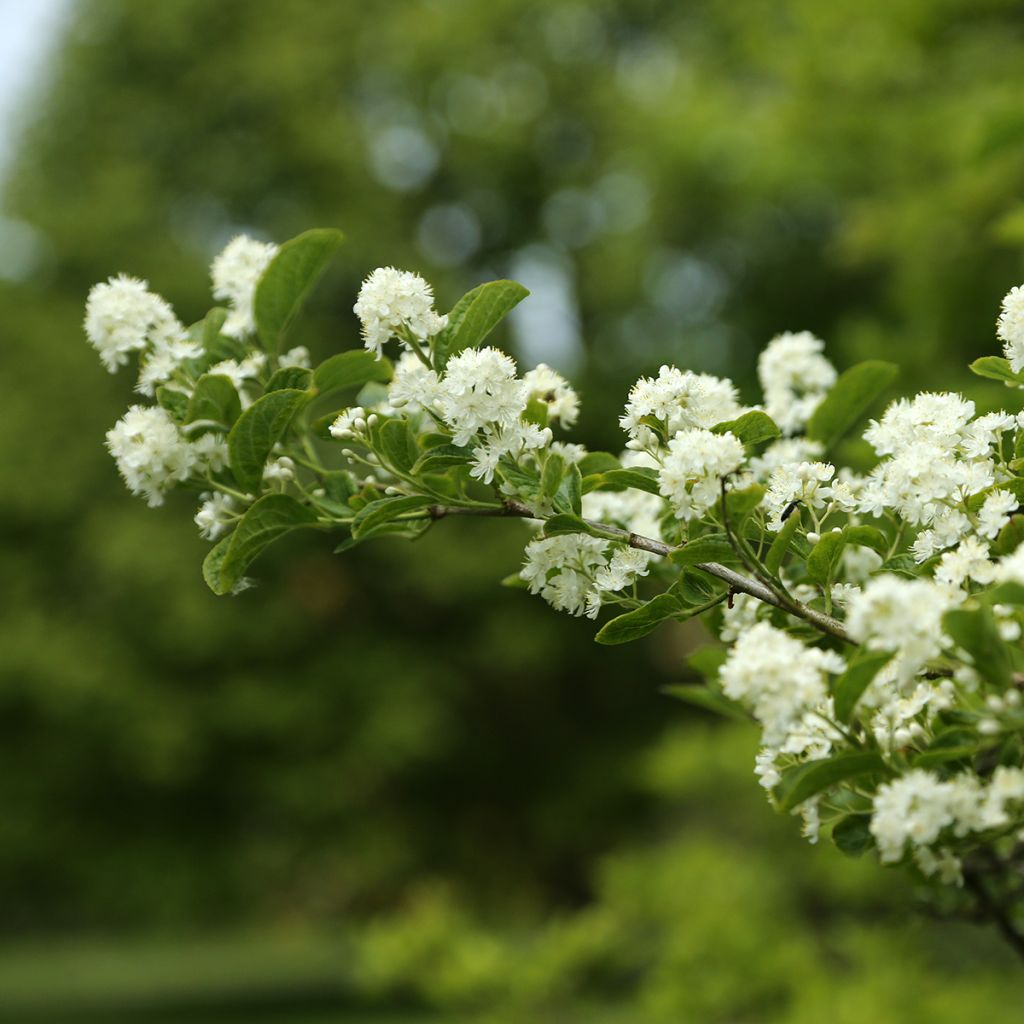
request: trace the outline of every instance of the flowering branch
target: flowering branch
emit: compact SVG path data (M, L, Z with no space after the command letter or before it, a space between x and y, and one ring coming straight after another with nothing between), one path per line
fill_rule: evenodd
M973 403L954 391L894 401L860 433L878 460L864 475L822 460L877 404L897 373L891 364L869 360L839 374L809 332L780 334L757 359L763 400L746 406L731 381L669 366L631 386L621 418L624 452L595 452L555 436L576 424L580 399L567 380L543 363L521 374L513 358L484 341L527 291L513 281L494 281L473 289L442 316L427 281L410 272L380 267L366 278L355 305L364 347L333 354L314 368L304 347L285 348L289 327L341 237L334 231L310 231L279 247L240 237L212 263L213 295L227 303L188 328L146 283L122 276L94 287L87 302L85 334L111 372L139 356L139 402L107 434L107 444L129 489L157 506L174 487L200 493L196 524L213 545L203 564L204 578L218 595L244 590L248 567L270 543L297 529L340 532L339 552L375 538L414 538L443 517L512 517L533 522L516 582L563 612L593 619L614 608L595 638L605 644L632 642L666 622L700 617L719 642L694 655L705 683L672 688L683 700L756 719L763 732L755 772L778 810L799 814L811 842L824 835L851 855L873 849L882 865L902 865L991 919L1024 956L1024 896L1008 883L1016 842L1024 833L1024 512L1024 414L1000 411L978 416ZM1004 353L975 361L975 374L1024 389L1024 287L1007 294L996 330Z

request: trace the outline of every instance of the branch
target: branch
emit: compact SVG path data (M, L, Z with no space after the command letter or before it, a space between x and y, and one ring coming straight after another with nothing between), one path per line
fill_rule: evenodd
M734 592L744 593L808 622L820 631L847 643L853 643L842 624L833 617L817 611L795 600L785 598L758 580L752 579L718 563L696 563L693 567L727 583ZM436 505L425 510L426 516L434 520L461 515L522 518L544 520L527 506L515 500L508 500L503 505L489 508L476 508ZM586 519L581 519L587 526L604 535L618 540L633 548L666 557L679 548L617 527Z

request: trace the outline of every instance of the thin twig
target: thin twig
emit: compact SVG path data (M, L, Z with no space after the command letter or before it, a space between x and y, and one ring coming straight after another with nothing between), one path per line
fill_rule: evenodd
M820 631L847 643L854 643L840 622L797 601L783 598L761 582L743 575L719 563L695 563L693 568L724 581L733 591L745 593L808 622ZM484 509L437 505L427 507L424 516L435 520L460 515L524 518L544 520L527 506L515 500L508 500L502 505ZM633 548L661 556L667 557L680 548L613 526L582 518L584 524L608 537L616 539Z

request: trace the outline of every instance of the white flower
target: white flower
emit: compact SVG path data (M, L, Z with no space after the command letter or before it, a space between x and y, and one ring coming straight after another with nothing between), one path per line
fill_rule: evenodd
M342 410L330 426L329 431L334 438L342 440L350 439L362 433L366 428L366 410L358 406Z
M407 409L411 412L431 408L436 404L440 395L438 375L424 364L414 352L404 352L396 363L393 377L388 386L388 403L394 409Z
M672 505L677 518L688 520L699 516L714 504L720 493L720 479L739 468L744 458L743 445L730 431L715 435L709 430L694 428L677 432L668 445L668 453L659 472L659 491Z
M819 462L802 462L778 467L771 474L764 503L769 512L768 524L770 529L778 531L783 527L783 514L793 501L800 501L809 506L816 508L822 507L833 491L827 484L834 477L835 469L831 464Z
M197 469L206 470L213 473L221 472L229 463L229 451L224 435L212 432L207 432L191 443Z
M852 637L872 649L901 652L901 680L906 683L929 659L938 655L946 642L941 629L942 614L954 603L945 589L926 579L905 579L894 575L886 574L870 578L861 592L853 597L847 609L846 627Z
M555 421L563 428L573 427L578 417L579 407L579 397L563 376L541 362L533 369L527 372L523 378L528 387L528 399L540 401L547 405L549 421Z
M1024 286L1018 286L1011 289L1002 300L1001 312L997 322L997 336L1003 343L1004 354L1010 363L1012 371L1018 374L1024 367Z
M131 352L144 350L149 344L160 345L184 337L185 331L166 301L148 290L147 282L124 275L120 275L94 286L90 291L86 304L85 329L88 340L97 351L105 367L112 373L127 363Z
M970 579L983 583L991 582L994 577L996 569L990 560L987 545L974 537L968 537L960 543L958 547L944 554L935 568L934 576L937 581L952 588L960 588Z
M500 445L489 444L478 445L473 451L470 472L471 476L487 484L491 483L503 451Z
M438 333L447 324L447 317L439 315L433 308L433 293L430 285L417 274L383 266L373 271L362 284L354 310L361 323L365 346L380 357L384 344L393 337L408 331L420 343Z
M758 373L765 398L765 411L785 434L791 434L803 428L837 377L836 368L821 354L825 343L809 332L784 333L775 337L762 352L758 361Z
M595 584L600 591L617 592L633 584L637 578L648 575L650 563L654 556L646 552L631 548L620 548L614 552L607 566L598 570L595 576Z
M516 363L508 356L491 346L479 349L466 349L450 360L440 384L436 406L441 416L454 433L454 444L465 447L474 435L484 427L508 428L517 423L526 406L527 385L516 377Z
M162 504L164 492L176 483L187 480L196 463L196 456L192 446L182 437L177 427L166 411L159 407L146 407L137 405L131 407L106 435L107 445L131 493L144 496L151 508Z
M681 430L695 427L708 428L737 417L742 411L737 399L736 391L731 382L708 375L679 370L675 367L661 366L658 378L641 378L633 386L628 397L625 413L620 419L620 426L630 434L630 447L647 448L655 443L656 435L649 427L641 422L645 417L652 417L665 425L667 435L671 437Z
M928 846L937 839L941 831L954 823L953 807L954 787L948 782L941 781L932 772L916 769L878 788L873 801L874 806L870 828L878 846L880 858L884 864L901 860L907 840L917 846Z
M271 243L262 243L243 234L233 238L212 263L211 270L214 297L229 302L229 312L223 327L223 333L230 337L240 338L252 333L256 328L253 311L253 303L256 287L262 274L278 251L278 247Z
M721 669L720 678L724 694L748 707L764 728L764 743L775 746L783 742L790 730L806 712L824 703L828 694L825 675L843 671L845 664L840 656L830 651L807 647L798 640L765 622L758 622L738 639Z
M263 472L263 480L269 482L277 482L283 484L295 479L295 463L289 456L280 456L267 462Z
M251 404L251 399L246 392L244 385L249 381L257 379L265 367L267 358L263 352L254 351L240 361L233 359L226 359L210 367L206 372L210 374L216 374L228 377L238 390L243 408Z
M595 571L606 566L605 552L609 542L582 534L568 534L532 540L526 547L526 562L519 576L527 582L531 593L540 594L554 608L576 616L585 615L595 618L600 607L600 598L593 579Z
M234 501L231 497L218 492L214 493L207 492L201 495L202 502L194 518L195 523L199 528L201 536L208 540L216 540L228 530L238 515Z
M283 368L295 367L302 368L311 368L311 357L308 348L304 346L296 346L281 355L278 359L278 367Z
M1018 508L1019 502L1011 492L1005 490L997 489L988 494L979 512L977 532L981 536L992 540L996 538L1012 512Z

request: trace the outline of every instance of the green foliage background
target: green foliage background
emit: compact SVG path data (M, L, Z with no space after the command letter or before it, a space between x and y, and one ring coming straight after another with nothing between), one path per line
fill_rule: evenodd
M444 523L413 549L381 543L336 560L321 539L290 542L259 566L266 585L234 600L212 598L198 575L203 546L181 501L153 513L123 492L100 440L130 399L128 381L106 376L80 334L82 303L91 283L121 269L145 277L190 320L208 308L208 259L238 229L281 240L317 224L343 227L349 242L296 333L319 357L359 344L351 306L360 278L382 262L420 270L435 282L442 309L478 280L549 265L567 282L586 350L558 347L550 360L572 370L585 397L579 439L604 448L621 444L614 422L629 382L665 361L729 374L749 388L755 352L776 330L809 328L825 337L838 364L882 355L906 366L906 387L948 386L968 360L993 351L998 298L1021 278L1024 231L1024 20L1010 0L545 3L397 0L373 9L358 3L80 0L6 185L4 238L0 548L0 929L11 946L0 967L0 1017L67 1006L135 1019L144 1007L243 1005L324 1020L390 1008L398 1019L860 1021L1010 1020L1022 985L993 940L973 929L908 919L913 898L889 873L808 847L762 803L750 770L753 736L708 725L658 692L684 676L683 655L700 637L666 631L627 651L595 647L592 629L495 582L516 567L523 535L516 524ZM556 308L526 342L540 354ZM73 943L62 959L39 951L57 938Z

